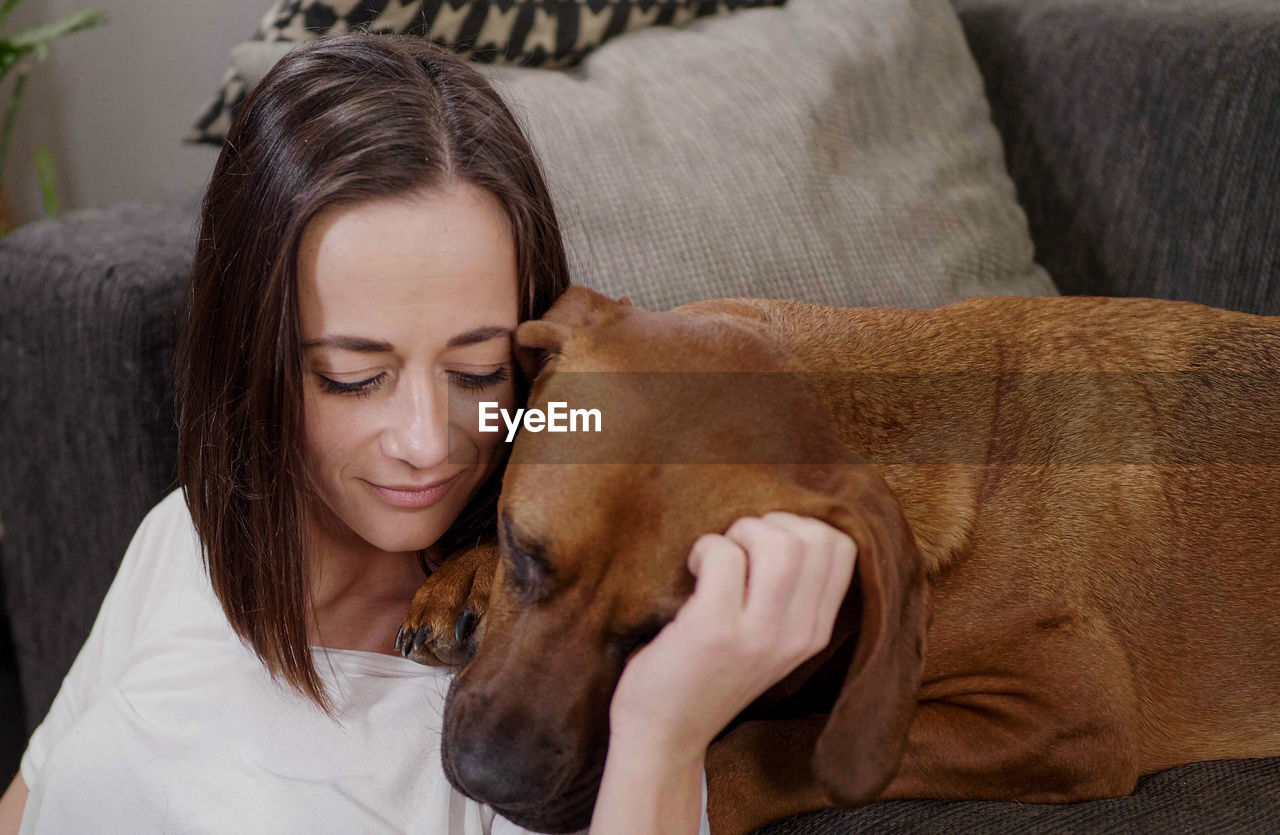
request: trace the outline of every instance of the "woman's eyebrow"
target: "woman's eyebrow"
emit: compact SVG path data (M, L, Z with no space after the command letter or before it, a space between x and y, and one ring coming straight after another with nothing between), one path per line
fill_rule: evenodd
M387 343L360 337L341 335L335 335L302 342L303 350L315 347L332 347L357 352L389 352L393 350L393 346Z
M344 335L333 335L303 342L303 349L318 347L331 347L356 352L370 353L381 352L391 352L394 348L390 343L360 337ZM477 328L454 336L448 340L447 347L452 347L477 343L512 334L511 329L496 325Z
M500 326L492 325L478 328L456 335L448 340L445 347L451 347L482 342L501 336L507 336L512 333L511 329Z

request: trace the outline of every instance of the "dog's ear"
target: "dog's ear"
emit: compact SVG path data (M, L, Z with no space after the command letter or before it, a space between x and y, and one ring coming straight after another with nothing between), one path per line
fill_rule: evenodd
M617 320L625 314L624 308L632 306L630 300L625 298L616 300L581 285L575 285L566 289L551 306L541 320L555 322L576 329L584 329L596 327Z
M538 376L559 354L571 335L570 329L564 325L543 319L525 321L516 328L513 349L517 363L525 380L531 385Z
M630 299L615 300L583 286L574 285L564 291L541 318L520 323L515 334L515 350L517 361L526 380L531 383L538 375L563 349L575 331L598 327L621 318L625 312L622 308L631 306Z
M824 492L839 499L823 516L827 522L849 534L858 546L852 592L860 595L860 630L854 657L827 723L815 746L813 772L831 800L839 806L854 807L874 800L898 772L923 672L929 602L923 564L902 509L888 485L870 464L861 459L841 467L834 476L837 486Z

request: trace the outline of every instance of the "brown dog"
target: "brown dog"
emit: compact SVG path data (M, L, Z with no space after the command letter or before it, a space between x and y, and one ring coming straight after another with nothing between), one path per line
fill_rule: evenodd
M471 659L449 690L443 740L445 770L456 787L527 828L565 832L588 823L608 743L608 703L628 654L669 621L693 587L684 558L697 536L776 509L817 517L847 532L859 546L855 577L828 647L759 699L708 749L707 766L713 832L741 832L801 811L909 797L1064 802L1130 794L1140 775L1195 760L1280 755L1280 321L1182 302L1091 297L975 299L932 310L826 308L782 301L716 300L653 313L572 287L541 320L521 324L515 340L539 409L554 401L602 409L603 432L583 434L522 431L514 445L499 506L499 541L462 553L423 587L406 622L406 651L422 661Z

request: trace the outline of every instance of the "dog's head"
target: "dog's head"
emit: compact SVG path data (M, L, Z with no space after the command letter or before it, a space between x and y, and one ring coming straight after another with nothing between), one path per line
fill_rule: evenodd
M909 529L892 492L872 467L839 443L831 416L787 354L739 315L646 311L573 287L539 320L522 324L515 335L520 363L532 385L529 408L599 409L600 432L521 432L514 445L499 504L500 560L482 646L451 686L445 714L443 750L446 773L457 788L527 828L552 832L576 830L588 824L605 759L610 701L626 659L673 617L694 586L685 558L700 534L723 531L736 519L779 509L822 519L848 533L859 546L855 577L829 650L856 639L850 670L815 755L815 769L835 801L850 805L873 799L896 771L922 668L926 604L922 568ZM793 692L797 683L782 682L775 692Z

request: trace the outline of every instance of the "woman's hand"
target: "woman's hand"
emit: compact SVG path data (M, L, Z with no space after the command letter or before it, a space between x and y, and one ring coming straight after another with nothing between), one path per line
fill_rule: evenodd
M722 728L768 688L829 643L834 623L852 577L857 547L847 535L819 520L778 512L736 520L723 535L706 535L697 539L688 556L689 569L696 577L695 591L657 636L628 660L610 705L611 734L604 772L591 823L591 834L697 832L705 749Z
M697 539L688 556L689 570L697 577L695 591L654 640L633 655L626 665L611 703L612 732L643 738L674 756L691 755L700 760L715 735L752 701L829 643L836 617L852 578L857 547L849 536L820 520L774 511L759 518L741 517L723 535L707 534Z

